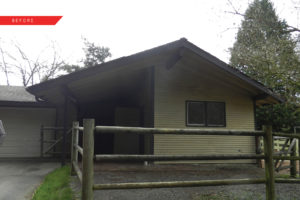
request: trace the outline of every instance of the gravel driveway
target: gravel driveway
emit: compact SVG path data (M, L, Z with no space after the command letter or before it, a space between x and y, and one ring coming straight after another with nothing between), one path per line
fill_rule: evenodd
M264 176L264 170L252 165L241 164L239 165L210 165L206 164L196 165L155 165L145 166L139 165L105 164L95 166L95 174L94 183L117 183L124 182L157 181L193 180L220 179L258 178ZM265 187L263 183L259 185L220 186L214 187L175 188L149 189L123 190L117 190L95 191L94 196L94 200L167 200L184 199L191 200L197 200L199 196L205 194L209 196L218 193L224 194L227 196L238 197L238 199L247 199L251 196L257 196L257 199L265 194ZM294 184L276 184L276 191L279 199L288 200L300 199L300 185ZM76 182L78 191L78 182L76 178L72 179Z

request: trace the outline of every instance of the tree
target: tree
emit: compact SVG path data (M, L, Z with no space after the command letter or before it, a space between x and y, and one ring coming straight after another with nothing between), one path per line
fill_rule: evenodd
M7 84L9 86L11 77L10 74L14 74L14 81L16 78L20 78L23 86L27 86L56 77L58 74L61 66L64 65L64 62L57 52L54 42L48 47L41 51L39 55L34 59L30 58L20 45L16 42L11 42L13 43L7 46L6 45L6 49L10 49L10 51L6 50L6 52L3 47L3 43L0 44L0 64L1 68L5 75ZM45 58L42 59L43 53ZM46 53L45 50L50 50Z
M273 126L273 130L276 131L292 132L294 126L299 126L300 122L300 107L295 104L290 102L286 102L282 104L269 105L259 106L256 110L257 125L260 127L263 125L267 124L271 124Z
M257 80L281 95L288 102L279 108L278 106L268 107L258 110L259 116L264 116L260 120L269 119L269 123L275 123L274 119L278 117L281 118L284 116L275 116L278 110L290 110L292 107L296 109L295 107L299 100L300 88L300 64L298 56L295 50L297 42L292 38L290 28L284 20L280 20L276 13L272 3L268 0L254 0L249 6L244 15L244 19L237 33L236 41L230 50L231 54L230 64L252 78ZM272 117L267 117L268 113Z
M84 43L85 47L83 49L85 53L85 57L84 64L85 67L91 67L100 64L104 62L106 58L111 57L110 49L108 47L98 46L91 42L89 42L85 37L84 39Z
M12 79L16 81L20 80L24 86L28 86L44 81L54 78L66 72L69 73L80 70L82 66L74 64L68 64L61 58L56 46L57 46L55 42L51 42L51 44L44 49L40 51L40 54L38 56L34 57L26 52L23 47L15 41L10 42L0 41L0 72L2 72L6 80L6 84L10 85ZM105 62L106 58L112 56L107 47L98 46L84 38L84 49L85 57L81 62L85 65L82 67L91 67Z
M299 74L300 70L298 57L295 51L296 43L289 32L285 21L279 19L275 12L273 5L269 0L255 0L246 11L244 19L240 28L237 34L236 42L234 44L233 48L230 49L231 55L230 64L246 74L273 89L287 99L294 98L299 90Z
M85 54L85 57L82 62L83 62L84 66L82 67L78 66L80 65L66 64L60 68L68 73L74 72L79 70L82 68L92 67L99 64L104 63L107 58L110 57L111 57L110 49L107 47L99 46L92 42L90 42L85 38L83 38L84 47L83 50Z
M236 8L232 2L232 0L227 0L228 2L228 3L232 9L232 11L225 11L228 13L235 14L233 15L238 15L244 17L245 17L245 14L242 13L237 9ZM290 33L300 33L300 29L292 25L286 23L287 28L287 32ZM299 2L292 2L295 4L294 7L295 10L299 9Z

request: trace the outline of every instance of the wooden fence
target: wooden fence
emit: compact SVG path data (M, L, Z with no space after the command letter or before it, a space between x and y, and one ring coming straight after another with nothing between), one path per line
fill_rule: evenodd
M67 130L66 131L64 127L46 127L42 125L40 129L40 157L42 158L48 155L52 155L52 157L55 156L53 157L61 156L61 162L62 166L65 165L65 159L67 154L70 154L70 152L67 152L65 147L70 145L63 141L67 141L66 137L71 133L72 133L72 129Z
M300 179L292 178L287 179L277 178L274 177L274 166L273 159L300 160L300 156L274 156L272 140L273 136L281 136L300 139L300 135L276 133L272 133L272 129L271 126L264 126L264 131L247 131L225 130L186 129L149 128L127 127L95 126L94 119L83 119L83 127L79 127L79 122L73 122L72 137L71 159L72 167L72 175L77 175L82 185L82 200L93 200L93 190L131 189L148 188L188 187L211 186L230 185L253 184L266 184L266 200L275 200L275 183L300 183ZM93 163L94 159L98 161L163 161L186 160L223 160L246 159L265 159L265 178L214 180L175 181L161 182L150 182L128 183L98 184L94 184L93 179L94 174ZM224 135L247 136L262 136L264 139L264 155L249 154L229 155L209 155L205 156L201 155L94 155L94 134L101 134L103 133L141 134L174 134L197 135ZM78 145L79 132L83 132L83 148ZM82 172L80 169L78 162L78 153L82 154Z

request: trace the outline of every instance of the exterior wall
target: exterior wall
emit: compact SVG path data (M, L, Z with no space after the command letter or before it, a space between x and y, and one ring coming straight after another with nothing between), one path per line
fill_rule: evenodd
M4 140L4 141L0 146L0 157L36 157L40 156L40 129L41 125L50 126L55 126L55 109L45 108L14 108L0 107L0 118L2 121L7 135Z
M204 72L198 71L189 66L180 65L176 64L173 68L167 69L163 66L157 66L155 69L155 86L154 123L155 127L190 128L186 126L186 100L201 101L220 101L225 102L226 116L226 127L209 128L212 129L229 129L254 130L254 123L253 102L251 97L233 86L226 85L222 81L206 76ZM174 155L179 154L235 154L245 153L243 154L255 153L255 138L250 136L249 137L241 136L204 136L154 135L154 154L170 154ZM254 162L247 160L241 161L230 161L233 162Z

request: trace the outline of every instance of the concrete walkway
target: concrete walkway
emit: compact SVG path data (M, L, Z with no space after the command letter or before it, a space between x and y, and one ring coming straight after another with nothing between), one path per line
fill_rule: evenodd
M26 200L31 199L33 193L37 186L42 182L44 178L47 174L60 166L59 163L48 162L28 161L0 161L0 200Z

